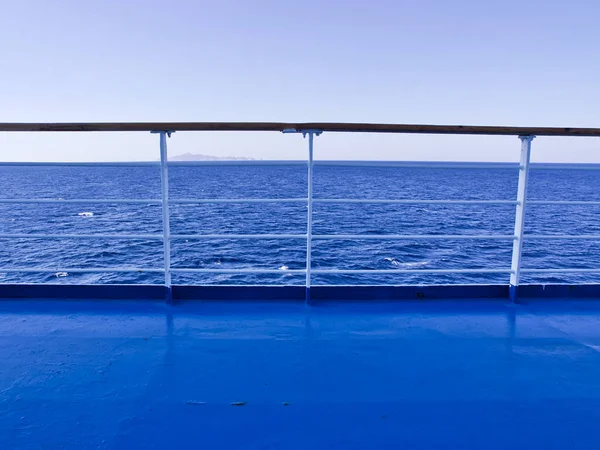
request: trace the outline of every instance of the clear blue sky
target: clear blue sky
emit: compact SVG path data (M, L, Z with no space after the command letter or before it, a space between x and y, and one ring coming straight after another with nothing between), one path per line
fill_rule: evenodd
M0 62L0 121L323 121L600 127L600 2L592 0L556 1L397 0L295 1L168 1L40 1L20 0L3 3L0 27L3 50ZM316 140L316 157L325 159L516 160L520 142L515 138L325 134ZM157 136L118 133L109 135L0 135L0 160L132 160L157 158ZM283 159L304 157L305 144L299 136L238 133L177 133L169 143L172 154L187 152ZM600 139L539 138L534 143L534 160L600 162Z

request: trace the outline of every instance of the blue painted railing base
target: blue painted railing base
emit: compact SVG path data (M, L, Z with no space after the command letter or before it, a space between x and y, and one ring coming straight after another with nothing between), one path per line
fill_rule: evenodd
M375 286L368 285L354 286L312 286L308 292L305 286L269 286L211 285L207 286L193 285L173 285L170 289L162 285L64 285L42 284L0 284L0 299L110 299L161 300L174 303L187 300L224 300L228 301L245 300L308 301L312 303L321 301L406 300L482 299L511 299L509 285L481 285ZM518 301L530 298L600 298L600 284L589 284L567 285L558 284L542 285L520 285L513 293Z

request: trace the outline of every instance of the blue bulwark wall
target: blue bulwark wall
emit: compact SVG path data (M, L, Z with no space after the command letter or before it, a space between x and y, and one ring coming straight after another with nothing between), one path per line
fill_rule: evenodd
M471 299L508 299L508 285L433 285L429 286L315 286L311 288L311 301L393 300L416 300ZM125 299L150 300L162 300L167 298L167 288L160 285L78 285L6 284L0 286L0 298L7 299ZM172 286L172 298L174 302L188 300L258 300L305 301L305 286ZM600 284L564 285L521 285L518 290L518 299L534 298L600 298Z

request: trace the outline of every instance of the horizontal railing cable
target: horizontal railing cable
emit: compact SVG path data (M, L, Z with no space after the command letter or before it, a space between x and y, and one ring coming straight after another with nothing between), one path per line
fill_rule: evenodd
M164 273L164 269L160 268L129 268L116 267L112 268L0 268L0 273L104 273L102 272L111 273Z
M122 167L126 168L135 167L160 167L160 162L149 161L129 162L27 162L22 161L18 162L0 162L0 167L79 167Z
M220 269L198 268L178 268L172 267L170 272L177 273L197 273L232 274L242 273L249 274L277 274L282 275L288 273L295 274L293 273L302 274L306 273L306 269L266 269L244 268Z
M399 273L408 274L450 274L463 273L467 274L471 273L475 274L479 273L484 274L491 274L495 273L502 274L507 274L512 272L510 268L504 269L312 269L312 273L317 274L395 274Z
M208 204L231 203L300 203L304 203L308 200L305 198L209 198L205 199L170 199L169 204Z
M476 205L480 204L485 205L515 205L518 203L513 200L443 200L421 199L350 199L338 198L322 199L314 198L313 203L325 203L338 204L347 203L351 204L356 203L363 204L439 204ZM36 204L40 203L73 204L161 204L162 200L158 199L66 199L60 198L56 199L46 198L30 199L17 198L13 199L0 199L0 204ZM186 204L253 203L303 203L308 200L305 198L208 198L204 199L170 199L169 204Z
M504 205L516 205L517 201L511 200L444 200L422 199L341 199L331 198L325 199L315 198L312 202L317 203L341 204L346 203L383 204L438 204L475 205L479 204L486 205L491 205L495 204Z
M551 273L549 274L556 273L600 273L600 268L591 268L587 269L583 268L580 269L576 268L563 268L549 269L527 268L522 268L520 272L533 273Z
M19 198L15 199L0 199L0 204L75 204L160 204L163 202L159 199L61 199L63 198L55 199L46 199L42 198L34 199L26 199Z
M484 240L512 240L516 237L512 235L436 235L427 234L407 235L394 235L390 234L386 235L352 234L331 234L327 235L313 235L312 240L405 240L434 239L457 240L463 239Z
M593 235L589 234L579 235L550 235L534 234L530 234L523 237L528 240L588 240L600 240L600 235Z
M23 233L0 233L0 239L9 239L7 238L16 239L112 239L117 240L121 239L126 240L163 240L163 236L156 234L76 234L49 234L31 233L27 234Z
M396 199L322 198L314 198L313 203L341 204L345 203L372 204L414 204L485 205L517 205L518 201L512 200L465 200L457 199L453 200L431 199ZM162 199L80 199L46 198L29 199L21 198L0 198L0 204L41 204L45 203L70 204L161 204ZM170 199L169 204L188 204L251 203L301 203L306 202L307 198L208 198L204 199ZM596 206L600 205L600 201L573 201L569 200L553 201L546 201L530 200L527 204L540 205L567 205Z
M512 272L510 268L502 269L317 269L313 268L311 273L316 274L434 274L474 273L505 274ZM124 268L120 267L110 268L0 268L0 273L103 273L165 273L163 268ZM263 269L243 268L221 269L191 268L174 268L170 269L174 273L218 273L228 274L245 273L268 274L305 274L307 269ZM522 268L520 272L527 273L600 273L600 268L556 268L552 269Z
M172 234L170 239L179 239L177 240L185 239L190 240L213 239L306 239L306 234Z

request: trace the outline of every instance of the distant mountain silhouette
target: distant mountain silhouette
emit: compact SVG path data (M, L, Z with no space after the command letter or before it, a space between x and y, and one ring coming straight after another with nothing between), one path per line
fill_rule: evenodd
M228 156L222 157L209 155L199 154L185 153L185 154L169 157L169 160L174 161L205 161L228 160L254 160L254 158L244 157L234 157Z

